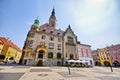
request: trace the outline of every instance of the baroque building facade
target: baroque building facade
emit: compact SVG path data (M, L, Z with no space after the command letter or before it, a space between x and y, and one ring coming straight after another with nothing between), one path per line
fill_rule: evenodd
M100 48L102 49L93 50L92 53L94 61L95 61L95 65L109 66L112 65L112 60L111 59L108 51L107 48Z
M10 40L4 37L0 37L0 45L2 41L2 46L0 46L1 51L0 49L0 55L4 55L5 57L4 61L8 61L9 63L14 62L19 63L20 57L21 59L22 51L16 44L15 44Z
M68 61L66 60L75 59L75 60L79 59L78 54L77 40L77 36L74 33L69 24L68 27L65 31L64 31L60 29L56 29L56 21L55 10L53 9L49 19L49 23L46 23L40 26L39 25L39 20L37 19L35 20L33 26L32 24L31 28L28 33L24 44L23 51L22 60L22 64L31 65L38 65L51 66L49 65L57 66L66 65L64 64Z

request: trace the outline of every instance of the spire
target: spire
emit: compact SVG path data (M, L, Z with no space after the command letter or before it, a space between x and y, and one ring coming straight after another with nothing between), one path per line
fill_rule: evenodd
M50 15L55 16L55 10L53 6L52 14Z
M53 7L50 18L49 19L49 25L55 29L56 27L56 22L55 11L54 7Z
M71 28L69 23L68 28Z

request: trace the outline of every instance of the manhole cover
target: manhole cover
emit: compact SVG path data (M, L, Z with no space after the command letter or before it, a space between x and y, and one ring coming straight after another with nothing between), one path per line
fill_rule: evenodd
M48 74L47 74L38 74L38 76L43 76L41 77L48 76Z

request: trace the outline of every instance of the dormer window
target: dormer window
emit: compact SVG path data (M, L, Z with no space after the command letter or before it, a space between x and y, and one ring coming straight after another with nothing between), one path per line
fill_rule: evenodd
M60 35L60 33L57 33L57 35Z
M44 32L47 30L43 29L43 33Z
M51 34L53 34L53 31L50 31Z

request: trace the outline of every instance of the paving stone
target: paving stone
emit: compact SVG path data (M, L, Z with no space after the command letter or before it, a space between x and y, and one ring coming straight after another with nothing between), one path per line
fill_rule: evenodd
M58 74L59 74L66 78L75 77L86 77L86 76L78 73L72 72L69 76L69 73L67 72L58 72Z
M30 66L15 66L11 68L15 69L18 68L16 69L21 69L25 68L26 69L30 68Z
M111 72L110 72L98 71L91 71L95 73L106 74L116 74Z
M120 77L108 76L103 76L101 77L94 77L101 80L120 80Z
M19 80L20 78L24 73L0 73L0 80Z
M31 69L30 72L52 72L52 70L48 69Z

